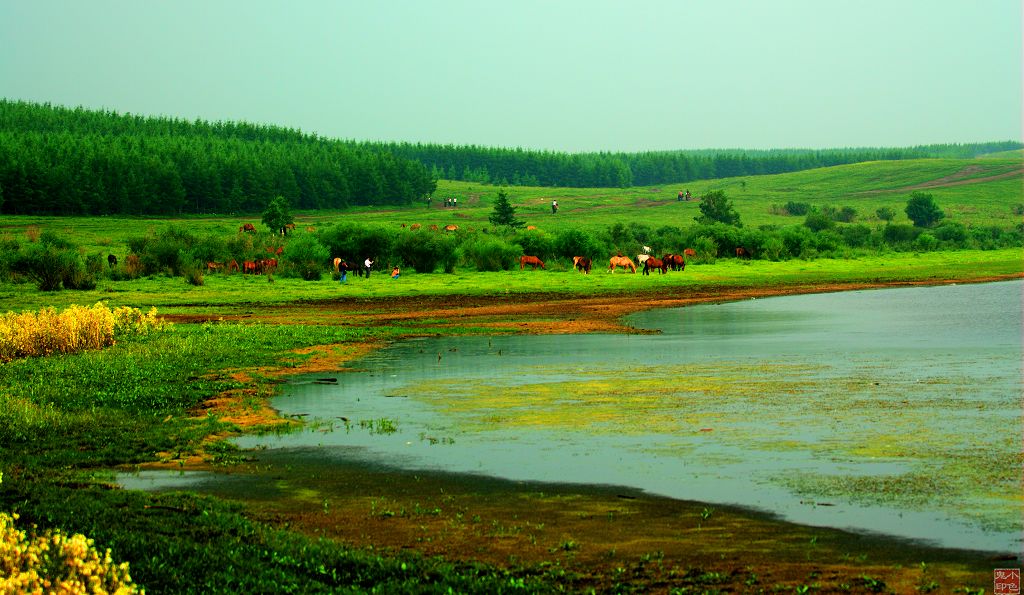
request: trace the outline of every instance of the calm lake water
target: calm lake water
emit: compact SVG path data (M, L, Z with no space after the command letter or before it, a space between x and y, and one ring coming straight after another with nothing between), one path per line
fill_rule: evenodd
M272 404L284 413L314 421L308 431L281 436L248 436L237 441L244 448L292 449L316 447L310 457L364 461L401 467L477 473L513 479L624 485L678 498L758 508L797 522L895 535L947 546L1021 552L1021 281L988 284L877 290L785 297L645 312L627 319L636 328L661 330L653 335L518 336L421 339L398 343L352 364L363 371L335 375L336 382L318 383L318 377L296 377Z

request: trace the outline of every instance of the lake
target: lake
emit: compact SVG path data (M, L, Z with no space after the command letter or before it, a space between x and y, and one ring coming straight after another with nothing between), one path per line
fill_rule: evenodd
M236 441L244 448L303 449L323 461L356 460L408 469L434 469L524 480L622 485L681 499L756 508L801 523L888 534L944 546L1021 552L1021 281L984 284L906 288L792 296L644 312L626 319L636 329L659 329L659 334L450 337L402 341L351 364L358 372L293 378L272 404L284 414L310 420L308 430L280 436L247 436Z

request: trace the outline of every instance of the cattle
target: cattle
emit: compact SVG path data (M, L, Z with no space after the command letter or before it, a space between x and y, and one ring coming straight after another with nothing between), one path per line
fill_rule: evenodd
M653 257L647 259L644 263L644 268L642 272L643 275L649 275L651 269L657 269L661 271L661 274L667 274L667 264L662 260Z
M538 257L534 256L527 255L523 255L520 259L520 267L522 271L526 265L530 265L535 271L538 266L542 269L546 268L544 264Z
M735 250L736 258L742 258L749 259L750 255L749 251L742 247L737 247Z
M246 223L239 228L239 232L256 233L256 229L254 225L250 223Z
M108 257L108 265L112 268L117 266L118 262L118 261L117 257L113 254L109 254Z
M696 252L694 249L690 248L686 248L683 252L684 257L696 257Z

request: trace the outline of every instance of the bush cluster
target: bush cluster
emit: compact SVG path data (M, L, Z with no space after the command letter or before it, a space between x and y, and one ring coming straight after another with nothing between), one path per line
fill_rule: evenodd
M141 592L130 576L128 563L114 563L109 549L100 554L92 540L81 534L66 535L57 530L49 530L37 535L15 528L16 514L0 513L0 593L110 593L125 594Z
M88 349L96 349L112 345L117 338L144 334L165 328L168 324L157 318L155 307L145 315L138 308L121 307L111 310L101 302L89 308L73 305L58 313L53 307L36 312L8 313L0 316L0 362L7 362L17 358L49 355L56 353L72 353Z

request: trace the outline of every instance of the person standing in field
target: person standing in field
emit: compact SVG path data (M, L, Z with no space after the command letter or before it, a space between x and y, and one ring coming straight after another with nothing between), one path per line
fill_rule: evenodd
M452 206L453 208L457 207L457 197L453 197L452 200Z
M553 214L557 213L558 207L558 205L557 200L552 200L551 207L552 211L552 215Z
M368 279L372 269L373 261L369 257L365 259L364 264L365 274Z
M346 261L342 260L339 266L340 279L340 283L345 283L346 279L347 273L349 266Z

